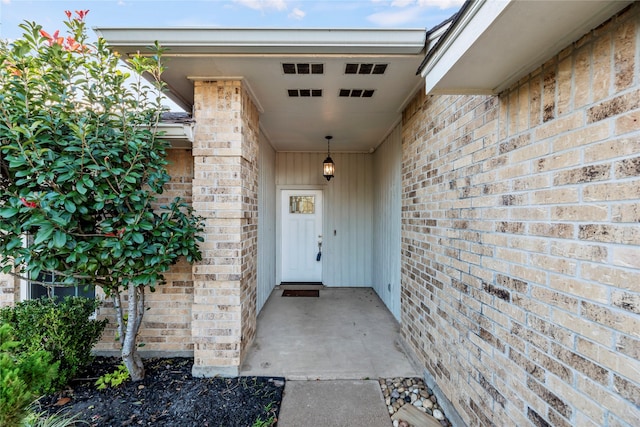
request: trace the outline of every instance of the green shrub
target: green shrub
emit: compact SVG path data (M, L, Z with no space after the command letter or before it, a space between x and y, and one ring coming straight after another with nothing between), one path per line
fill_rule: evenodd
M19 426L28 413L30 404L39 396L51 390L51 384L56 376L59 362L52 363L52 355L45 351L24 351L25 346L24 342L15 340L15 332L9 323L1 323L0 328L0 426Z
M91 350L99 339L107 323L107 319L100 321L90 318L99 305L99 301L80 297L66 297L62 299L55 299L43 298L20 302L13 307L8 307L0 310L0 320L11 325L19 334L25 345L24 351L31 353L39 351L45 351L51 354L52 360L60 362L58 377L54 381L54 388L61 388L83 368L90 364L92 360Z
M99 378L95 383L97 389L102 390L111 387L115 388L119 386L123 383L130 378L129 372L124 364L120 364L114 372L109 373L105 374Z

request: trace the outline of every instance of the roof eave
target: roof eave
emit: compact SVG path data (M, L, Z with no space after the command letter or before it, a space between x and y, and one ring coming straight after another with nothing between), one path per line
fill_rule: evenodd
M426 92L430 94L497 94L510 86L520 78L538 67L561 49L572 43L628 5L631 1L580 0L568 2L528 2L512 0L480 0L466 3L448 30L429 51L419 71L425 82Z
M194 122L177 123L167 122L162 122L158 124L158 131L161 132L161 138L170 142L172 148L191 148L193 141L193 132Z
M266 29L244 28L141 28L100 27L94 29L98 35L102 37L118 50L128 53L139 51L157 41L174 54L305 54L326 54L330 53L343 54L418 54L424 50L426 35L426 29Z

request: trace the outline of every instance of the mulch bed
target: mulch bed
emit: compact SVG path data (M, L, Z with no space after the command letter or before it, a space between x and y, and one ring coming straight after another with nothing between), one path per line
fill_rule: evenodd
M79 418L92 426L218 426L263 427L276 425L285 382L283 378L253 377L223 378L195 378L190 375L194 359L180 358L145 360L146 375L143 381L135 383L129 381L117 388L97 390L94 384L97 378L107 373L114 372L121 361L117 358L96 358L83 377L72 381L68 388L52 395L39 399L40 410L50 413L81 414Z

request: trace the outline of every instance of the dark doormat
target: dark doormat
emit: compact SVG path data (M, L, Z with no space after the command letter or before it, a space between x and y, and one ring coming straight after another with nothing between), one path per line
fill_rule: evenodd
M284 291L283 289L282 297L319 297L319 290L303 290L285 289Z
M313 286L323 286L323 283L321 282L281 282L280 285L295 286Z

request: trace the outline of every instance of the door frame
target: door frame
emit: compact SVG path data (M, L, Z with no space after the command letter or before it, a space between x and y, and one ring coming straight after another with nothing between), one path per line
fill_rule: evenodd
M282 199L282 194L283 190L309 190L322 191L323 195L322 220L323 237L325 233L326 223L327 202L326 202L325 185L296 185L289 184L285 185L277 185L276 188L276 285L279 285L282 281ZM326 258L323 256L321 260L323 274L324 272L324 262ZM323 238L323 253L324 251L326 239Z

